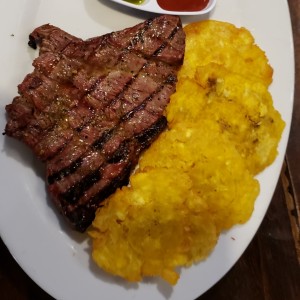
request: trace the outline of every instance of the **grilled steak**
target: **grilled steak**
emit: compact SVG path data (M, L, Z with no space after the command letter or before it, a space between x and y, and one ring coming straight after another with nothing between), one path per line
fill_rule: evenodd
M34 71L26 76L24 80L18 87L19 96L15 97L12 103L6 106L8 120L5 130L6 134L22 141L30 147L40 160L46 163L48 189L55 204L77 230L83 232L90 225L101 202L119 187L128 183L129 174L136 165L140 154L157 136L166 127L167 123L163 113L171 95L175 90L177 72L183 60L185 43L185 37L179 17L163 15L146 21L133 27L83 41L49 24L36 28L30 36L29 45L34 48L40 46L40 53L33 63Z

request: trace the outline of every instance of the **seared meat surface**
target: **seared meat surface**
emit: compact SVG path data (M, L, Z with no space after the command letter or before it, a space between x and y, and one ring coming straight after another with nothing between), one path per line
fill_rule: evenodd
M33 61L34 71L26 76L18 88L19 95L6 108L8 120L5 130L6 134L20 140L29 146L39 159L46 162L48 190L55 204L76 230L83 231L90 225L101 202L119 187L128 183L129 174L136 165L140 154L157 136L168 125L164 116L164 110L169 101L170 96L175 90L177 72L183 60L185 43L185 36L178 16L159 16L127 29L97 37L84 41L69 34L54 26L47 24L37 28L30 34L29 45L34 48L39 47L39 56Z

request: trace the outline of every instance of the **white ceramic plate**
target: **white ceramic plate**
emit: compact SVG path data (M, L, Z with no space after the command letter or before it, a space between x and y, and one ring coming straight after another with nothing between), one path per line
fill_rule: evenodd
M157 2L157 0L146 0L141 4L139 4L139 5L128 2L124 0L110 0L112 1L135 9L162 14L167 14L188 15L199 15L206 14L212 10L215 6L217 1L215 0L210 0L205 8L201 10L192 12L180 11L173 11L165 10L160 7Z
M275 163L258 177L261 184L261 193L256 202L255 210L249 222L242 226L237 226L222 235L217 246L211 256L205 261L189 268L181 270L181 277L176 287L171 287L160 280L154 279L145 281L140 284L129 284L106 274L94 266L89 257L90 248L85 236L70 231L60 219L47 196L45 190L43 166L37 162L29 150L18 142L10 138L0 135L0 234L13 256L32 279L56 299L68 300L97 299L174 299L194 299L216 283L236 262L247 246L256 232L264 216L272 197L279 175L287 143L292 113L294 77L293 45L287 0L219 0L212 14L199 17L183 17L183 23L208 18L226 21L248 28L253 34L261 48L265 50L274 69L274 81L270 89L276 105L287 125L279 146L279 154ZM17 86L32 68L31 63L37 52L27 47L27 36L36 27L45 23L51 23L79 37L87 38L134 25L152 15L115 4L110 1L98 0L11 0L0 2L0 32L1 40L0 55L1 59L0 78L0 129L4 129L6 121L5 116L5 105L9 103L17 93Z

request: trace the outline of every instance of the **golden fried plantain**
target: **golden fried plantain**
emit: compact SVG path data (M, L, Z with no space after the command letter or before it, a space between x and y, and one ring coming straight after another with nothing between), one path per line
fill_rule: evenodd
M122 188L106 201L105 206L99 210L90 233L93 239L93 257L97 264L108 272L118 275L130 281L139 281L144 276L160 276L171 284L176 284L178 277L175 267L185 266L206 257L216 244L217 236L215 225L206 205L202 199L192 192L192 181L187 175L178 173L173 169L149 169L145 172L139 172L131 177L131 186Z
M179 78L184 77L188 77L193 78L196 70L198 66L202 66L211 63L222 65L231 72L240 74L255 81L259 81L267 86L272 82L273 69L268 63L265 53L256 45L253 37L247 29L243 28L238 28L231 24L226 22L207 20L206 21L196 22L185 26L184 30L186 34L186 42L184 63L179 73Z
M244 159L248 169L252 174L256 175L273 162L277 155L277 146L285 125L278 111L274 109L272 98L266 86L259 81L254 81L237 73L232 73L222 65L214 63L210 63L206 65L196 68L194 78L192 79L187 78L180 80L177 86L177 92L171 98L171 103L167 109L167 116L171 127L175 127L178 122L179 124L184 120L189 120L200 126L203 121L207 119L212 120L219 126L219 135L226 135Z

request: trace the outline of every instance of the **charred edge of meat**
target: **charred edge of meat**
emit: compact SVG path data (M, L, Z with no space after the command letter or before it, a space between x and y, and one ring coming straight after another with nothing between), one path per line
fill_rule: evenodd
M82 206L71 212L65 212L65 216L67 220L68 220L70 224L75 230L84 233L87 227L91 226L92 221L95 217L95 208Z
M29 35L29 38L28 45L35 50L37 49L37 45L42 41L40 40L35 39L32 35Z

